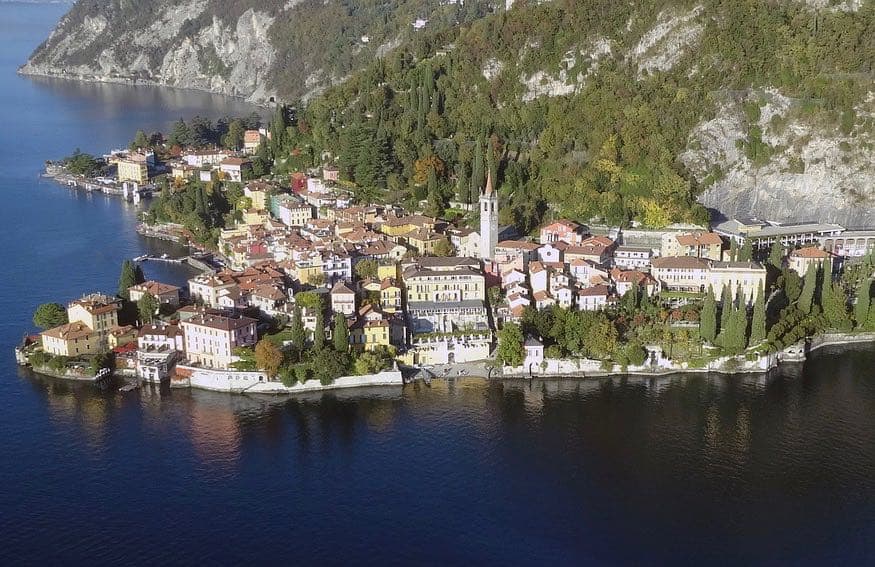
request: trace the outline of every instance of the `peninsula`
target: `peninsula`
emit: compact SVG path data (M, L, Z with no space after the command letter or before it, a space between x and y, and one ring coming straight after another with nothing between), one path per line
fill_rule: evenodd
M766 371L782 361L804 359L807 339L826 333L851 333L850 339L871 340L875 313L870 307L875 230L849 230L835 223L782 224L751 219L719 219L703 223L677 222L644 208L641 218L617 225L598 219L548 218L528 233L502 223L507 196L494 180L503 178L492 144L482 148L485 179L475 201L440 200L436 178L443 162L435 155L415 159L412 188L395 196L366 172L382 167L378 143L313 152L314 134L293 109L280 105L268 127L255 117L211 123L202 119L176 123L170 135L137 133L129 148L98 158L77 153L52 167L54 175L78 175L83 181L114 184L131 197L147 186L152 197L139 229L143 234L168 238L197 247L193 260L205 270L182 288L146 279L135 261L124 264L116 296L93 292L69 303L41 305L33 320L45 330L19 348L19 361L40 371L68 377L93 377L102 367L146 381L236 391L284 391L331 384L345 376L370 376L373 384L400 383L400 373L387 379L383 372L398 365L423 369L426 376L473 371L497 376L580 375L690 371ZM367 384L368 380L344 379L349 386Z

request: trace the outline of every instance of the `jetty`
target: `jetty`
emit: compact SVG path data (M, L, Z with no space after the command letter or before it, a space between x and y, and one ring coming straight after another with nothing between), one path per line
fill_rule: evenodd
M212 255L198 253L176 258L171 257L165 253L160 255L145 254L132 258L134 262L140 263L148 261L163 262L174 264L186 264L202 272L213 272L217 269L212 263Z

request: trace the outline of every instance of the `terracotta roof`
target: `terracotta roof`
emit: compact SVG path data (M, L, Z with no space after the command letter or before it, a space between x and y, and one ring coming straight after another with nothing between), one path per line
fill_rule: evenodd
M653 259L652 264L653 268L660 269L702 269L700 270L708 269L709 263L705 260L699 258L686 256L674 257L670 256Z
M171 293L179 290L180 288L176 286L159 282L154 280L150 280L140 284L131 287L130 290L147 292L156 297L167 293Z
M190 325L207 327L225 331L238 330L257 323L257 320L246 317L233 318L214 315L207 315L199 314L186 321L181 323L183 326Z
M723 242L721 237L717 233L697 231L692 233L677 235L676 240L683 246L699 246L722 245Z
M72 340L80 338L85 338L96 333L82 322L73 322L43 331L42 335L65 340Z
M791 252L791 256L799 258L820 259L824 259L829 257L829 253L819 248L811 246L798 249Z
M610 292L609 288L605 285L596 285L588 288L580 289L577 294L579 296L586 296L590 297L601 296L607 297Z
M148 325L144 325L139 331L139 336L142 337L150 335L158 335L165 336L169 338L175 337L181 333L181 331L177 325L159 324L152 324Z
M566 219L561 219L550 223L544 226L541 230L549 230L554 227L562 226L571 230L575 231L581 228L581 225L577 222Z
M536 250L541 246L533 242L523 241L506 240L499 242L496 246L496 248L515 249L530 251Z
M343 281L338 281L333 287L330 292L331 295L354 295L353 290L346 286Z

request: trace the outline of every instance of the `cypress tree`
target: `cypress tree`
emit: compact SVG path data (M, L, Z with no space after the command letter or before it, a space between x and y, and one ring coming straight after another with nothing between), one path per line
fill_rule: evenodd
M798 306L801 311L806 314L811 313L812 306L817 283L817 270L814 264L810 262L805 274L802 290L798 300Z
M700 338L712 344L716 338L717 332L717 310L716 299L714 295L713 288L709 286L708 292L705 298L700 318Z
M303 351L306 339L306 331L303 325L300 307L295 306L292 319L290 326L290 338L296 349Z
M347 353L349 348L348 328L346 319L343 314L339 313L335 315L334 322L334 329L333 338L334 350L340 353Z
M737 261L747 262L751 261L753 255L751 239L747 239L744 243L739 251L738 250L737 257Z
M764 292L763 286L761 284L758 289L756 298L754 304L751 326L750 339L750 344L757 345L761 343L766 337L766 316Z
M864 277L859 284L856 293L856 302L854 308L854 314L857 328L863 328L867 326L868 319L871 301L871 279Z
M851 326L847 309L847 296L844 289L840 284L824 280L824 290L829 290L825 294L822 305L825 317L829 326L836 329L843 330L849 330Z
M720 325L719 334L723 334L728 330L732 309L732 301L730 289L728 285L724 285L722 291L722 302L720 318Z
M735 239L731 239L730 244L729 257L729 261L736 261L737 257L738 251L737 241Z
M317 310L316 321L313 339L313 343L314 349L318 351L324 348L325 342L324 312L325 311L321 307Z
M823 262L819 280L819 285L815 296L822 307L826 304L831 302L831 295L833 291L832 278L832 263L830 259L828 259Z
M736 308L734 308L730 316L729 327L725 334L724 345L725 349L734 354L742 352L747 347L747 308L742 304Z
M768 263L778 270L781 270L783 266L783 261L784 251L779 241L776 240L773 244L770 250L769 258Z
M129 299L129 293L128 291L130 287L139 283L137 280L137 271L133 261L129 260L125 260L122 265L121 271L118 284L118 295L125 299Z

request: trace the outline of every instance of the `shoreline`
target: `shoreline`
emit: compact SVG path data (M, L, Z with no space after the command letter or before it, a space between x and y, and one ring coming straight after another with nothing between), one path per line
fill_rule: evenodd
M413 384L418 380L407 381L400 370L385 370L373 375L361 376L341 376L329 385L303 383L288 387L278 381L272 382L259 380L260 372L243 372L195 368L182 365L183 368L199 371L202 375L192 383L191 377L183 378L171 378L169 385L171 389L186 389L225 393L232 395L284 395L289 396L343 390L395 387ZM664 378L672 376L718 375L728 376L767 375L782 366L773 354L775 363L765 368L714 369L701 368L611 371L600 370L572 372L546 373L541 372L504 374L490 370L488 361L446 365L436 365L431 369L424 369L431 375L426 385L436 379L443 380L463 378L478 378L490 381L570 380L583 382L589 379L620 378L630 377L641 378ZM847 347L875 343L875 333L853 334L830 333L811 338L812 345L806 347L807 355L828 347ZM96 377L77 376L52 372L46 369L23 366L37 376L80 383L98 383ZM804 363L804 359L783 362L787 364L797 365ZM448 374L434 371L448 369ZM478 368L487 371L477 372ZM113 372L114 377L121 377Z
M33 68L28 68L29 60L16 69L16 75L30 77L68 81L77 83L92 84L118 85L132 87L144 86L149 88L172 89L182 91L195 92L215 96L221 96L264 109L268 109L277 104L281 104L280 98L273 94L274 101L266 100L248 98L238 94L225 93L196 87L189 87L169 84L147 79L140 79L120 76L114 77L90 75L66 74L59 71L38 70Z

